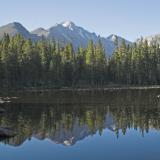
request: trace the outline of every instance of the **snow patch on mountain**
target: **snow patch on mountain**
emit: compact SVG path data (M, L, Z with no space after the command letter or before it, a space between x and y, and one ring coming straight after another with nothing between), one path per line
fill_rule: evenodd
M70 29L70 30L74 30L74 28L75 24L73 22L69 21L66 21L61 23L62 26Z

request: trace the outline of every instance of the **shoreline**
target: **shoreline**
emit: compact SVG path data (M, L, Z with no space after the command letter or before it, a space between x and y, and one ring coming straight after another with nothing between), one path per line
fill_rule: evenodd
M65 91L63 92L68 91L75 91L73 92L78 91L76 92L81 91L104 91L121 90L139 90L156 89L160 89L160 85L152 85L140 86L132 85L134 86L130 85L131 86L123 85L108 85L110 86L96 87L84 87L74 88L70 87L54 88L35 88L37 87L18 89L4 89L4 88L0 90L0 94L7 93L13 93L30 92L34 93L39 92L52 92Z
M99 103L105 99L106 101L106 97L104 97L104 94L109 96L111 95L113 99L113 97L122 93L127 96L128 92L131 93L138 94L142 91L143 93L147 93L147 94L153 91L157 91L155 97L159 99L160 97L160 86L154 85L156 86L110 86L98 88L79 88L75 89L66 87L65 88L57 89L50 88L50 89L45 88L45 89L30 88L21 90L11 90L2 92L2 90L0 90L0 104L13 103L24 103L29 104L27 103L42 104L49 104L47 103L56 104L61 103L63 104L64 102L68 103L68 100L73 100L73 103L77 103L78 100L80 97L81 101L85 101L88 103L89 100L94 101L91 97L94 95L98 95ZM93 103L98 103L96 102L95 102Z

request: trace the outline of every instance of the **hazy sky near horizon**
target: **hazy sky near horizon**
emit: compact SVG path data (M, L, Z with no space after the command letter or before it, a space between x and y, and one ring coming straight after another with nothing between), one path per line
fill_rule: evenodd
M22 23L27 29L31 31L39 27L48 28L52 26L56 23L59 23L63 21L69 20L73 21L76 25L81 26L90 31L101 35L105 37L109 36L111 34L116 34L133 41L141 36L146 36L158 33L160 33L160 0L1 0L0 5L1 5L0 14L0 26L14 21Z

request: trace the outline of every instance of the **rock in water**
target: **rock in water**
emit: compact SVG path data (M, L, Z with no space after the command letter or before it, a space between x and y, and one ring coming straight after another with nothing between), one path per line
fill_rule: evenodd
M3 101L1 97L0 100L0 104L6 103L4 101L4 99Z
M160 95L157 95L157 98L160 98Z

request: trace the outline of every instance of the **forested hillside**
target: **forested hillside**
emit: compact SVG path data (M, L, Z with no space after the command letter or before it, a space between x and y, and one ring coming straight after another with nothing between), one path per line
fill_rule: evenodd
M114 54L110 57L106 57L105 51L100 40L96 45L91 41L88 43L87 48L79 48L78 51L74 51L72 44L68 43L65 47L61 47L58 43L49 41L43 40L37 42L33 42L29 40L24 39L21 35L17 35L13 37L9 37L6 33L0 42L0 88L13 88L36 87L56 88L65 87L84 87L88 86L97 87L103 86L111 84L140 85L149 85L160 84L160 49L159 45L155 43L148 45L147 41L142 40L130 46L125 45L125 40L123 41L121 46L117 48Z

